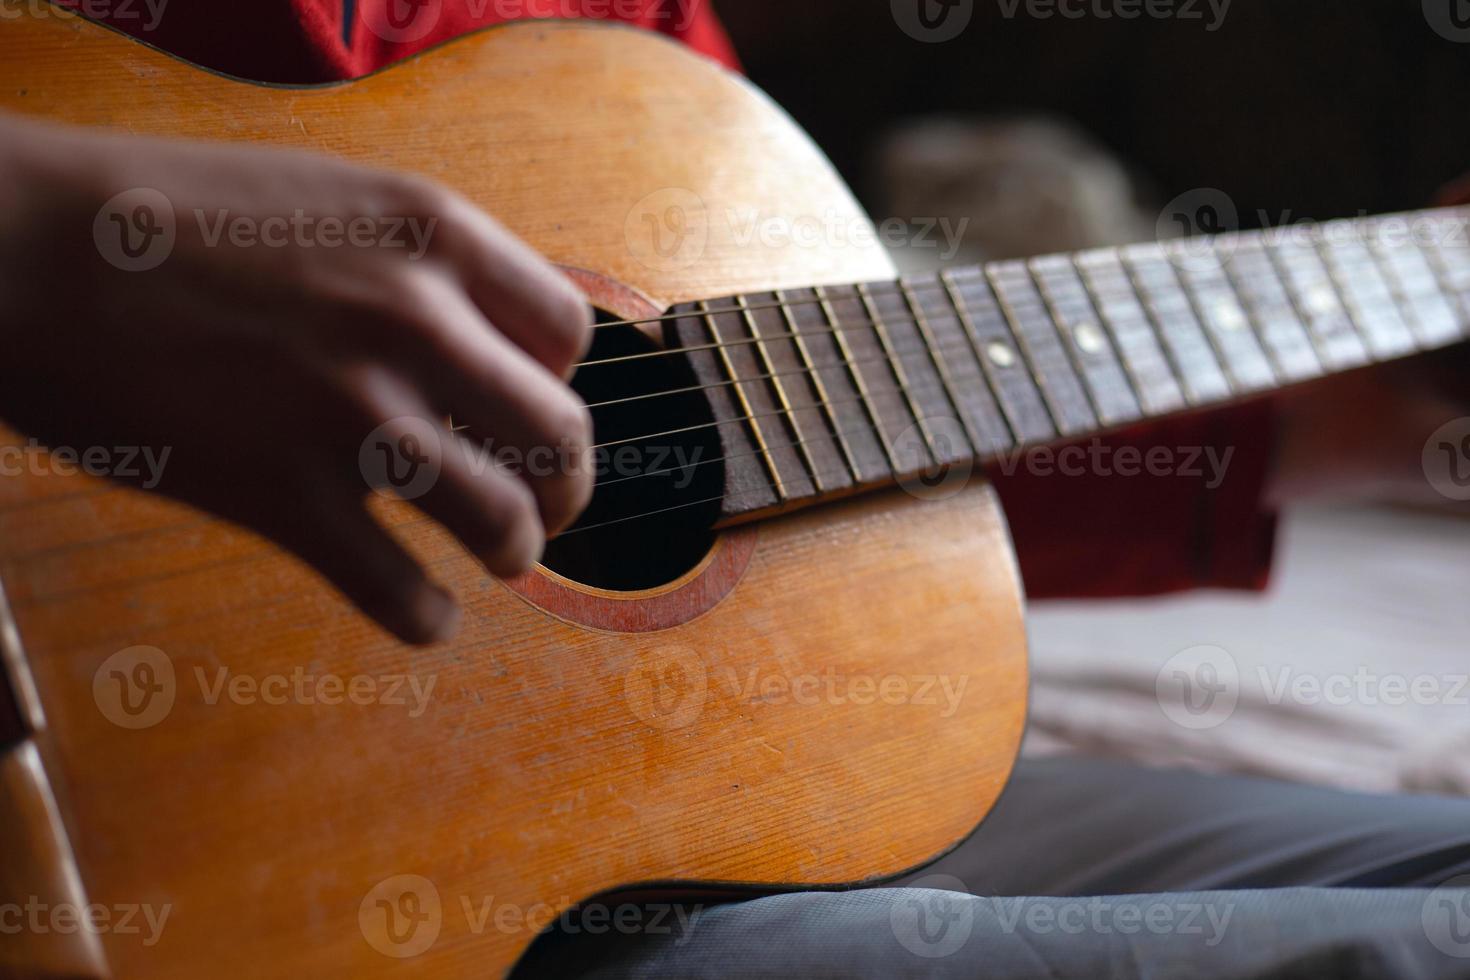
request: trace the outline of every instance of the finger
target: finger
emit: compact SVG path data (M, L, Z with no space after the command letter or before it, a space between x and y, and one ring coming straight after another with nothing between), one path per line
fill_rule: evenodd
M430 581L415 559L367 512L361 491L351 485L318 484L291 520L266 530L272 537L318 571L354 605L403 642L421 646L449 639L455 633L460 615L452 595Z
M446 218L440 230L444 254L464 284L467 294L483 315L507 338L556 375L568 379L590 344L592 316L588 301L565 275L479 208L452 193L444 206Z
M456 437L438 422L428 406L405 385L393 394L379 393L382 410L400 413L374 430L382 444L401 445L410 438L419 464L429 479L412 488L412 503L450 531L494 576L507 577L527 571L540 556L546 540L535 497L525 483L503 470L491 457L469 442Z
M488 324L463 293L448 277L427 273L416 276L411 291L418 321L417 343L403 354L425 401L433 407L451 410L457 423L466 424L478 439L487 440L489 453L524 481L536 498L542 525L554 533L571 523L586 505L592 492L591 442L592 430L590 412L570 388ZM386 403L377 408L386 418L407 413L390 411Z

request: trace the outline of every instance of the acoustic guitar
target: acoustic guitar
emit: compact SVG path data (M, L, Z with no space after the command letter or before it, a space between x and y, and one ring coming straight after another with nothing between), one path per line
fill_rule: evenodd
M55 466L0 479L0 928L0 966L25 977L481 977L507 972L555 915L595 896L635 889L763 890L846 887L914 870L966 838L1002 792L1021 738L1028 690L1021 593L1001 514L980 466L1002 454L1243 397L1461 340L1470 303L1470 255L1455 211L1323 226L1302 242L1249 235L1058 256L899 278L872 234L825 246L751 227L872 229L828 162L783 112L741 79L657 36L599 24L544 22L489 29L355 83L311 88L269 87L216 76L72 16L8 18L0 27L0 107L18 113L136 133L302 147L438 179L462 191L575 277L603 315L577 379L610 460L589 510L529 575L498 582L406 500L374 497L375 511L466 605L459 636L423 650L398 645L303 567L254 535L171 502ZM1396 245L1384 231L1395 220L1431 233Z

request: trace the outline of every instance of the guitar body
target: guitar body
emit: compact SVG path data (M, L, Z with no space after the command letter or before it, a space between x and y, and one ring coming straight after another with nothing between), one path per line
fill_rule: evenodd
M1027 690L1019 584L994 494L980 482L939 502L892 490L725 530L696 566L658 587L615 593L539 569L510 584L492 580L449 536L406 504L380 501L380 513L466 607L458 637L427 649L404 648L357 614L311 572L253 535L175 504L86 477L24 474L0 480L0 576L6 601L0 716L14 700L18 721L0 727L0 901L170 909L162 932L30 930L7 938L0 973L136 977L482 977L506 972L555 913L590 896L634 886L827 887L880 879L924 864L967 836L1001 793L1021 738ZM751 290L892 276L878 247L814 248L743 236L732 212L791 221L815 215L866 228L866 219L823 157L780 110L738 78L658 37L607 26L543 23L488 30L356 83L317 89L268 88L217 77L77 19L53 17L0 24L0 108L136 133L301 147L435 178L462 191L579 279L599 307L620 318L649 316L676 302Z

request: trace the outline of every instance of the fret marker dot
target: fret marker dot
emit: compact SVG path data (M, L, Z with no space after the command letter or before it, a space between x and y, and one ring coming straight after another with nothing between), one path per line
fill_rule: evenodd
M1089 354L1095 354L1101 351L1104 346L1103 337L1097 325L1090 322L1084 322L1073 327L1073 337L1079 349L1083 352Z
M993 341L987 347L987 354L994 365L1003 368L1011 367L1015 362L1015 354L1009 346L999 341Z
M1229 303L1221 303L1214 308L1215 320L1220 329L1227 331L1237 330L1244 326L1246 321L1239 308Z
M1326 314L1334 311L1336 307L1335 297L1328 289L1319 287L1310 291L1306 299L1306 304L1310 312L1320 314Z

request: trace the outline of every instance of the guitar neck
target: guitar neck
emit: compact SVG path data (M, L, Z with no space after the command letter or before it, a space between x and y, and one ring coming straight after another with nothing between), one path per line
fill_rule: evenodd
M1470 334L1470 210L1443 209L999 262L882 282L739 295L674 307L670 340L689 349L690 366L709 393L727 455L725 522L729 523L921 475L946 465L982 463L1029 446L1084 437L1139 421L1251 397L1330 374L1453 344Z

